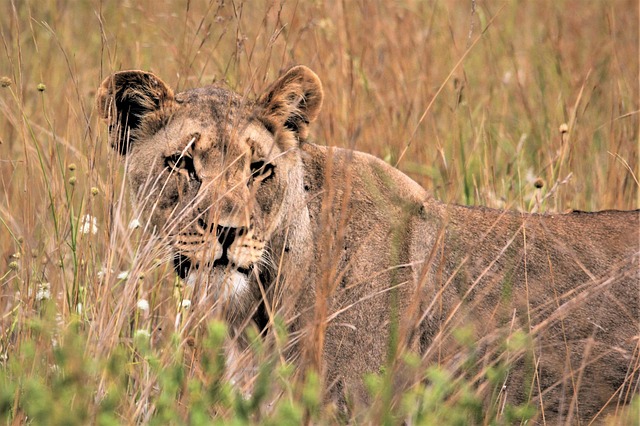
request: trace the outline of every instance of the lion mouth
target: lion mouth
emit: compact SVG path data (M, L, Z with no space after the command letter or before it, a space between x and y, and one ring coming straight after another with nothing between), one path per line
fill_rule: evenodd
M234 271L239 273L247 277L251 275L253 269L253 265L246 267L239 266L229 260L224 252L222 257L214 261L213 264L209 264L212 270L218 271L222 273ZM181 279L186 279L192 269L201 270L201 266L200 263L193 263L190 257L180 252L174 254L173 262L175 271Z
M230 270L234 270L244 275L249 276L253 268L252 265L248 267L244 267L237 265L229 260L227 256L225 251L222 256L222 257L214 261L212 265L212 269L218 268L226 271ZM195 266L198 268L198 265Z
M214 297L220 301L228 301L233 302L246 293L249 286L251 273L252 275L253 266L245 267L240 267L229 260L225 257L203 264L199 262L195 262L187 255L178 252L174 256L174 268L179 276L183 279L187 286L192 287L202 285L211 290Z

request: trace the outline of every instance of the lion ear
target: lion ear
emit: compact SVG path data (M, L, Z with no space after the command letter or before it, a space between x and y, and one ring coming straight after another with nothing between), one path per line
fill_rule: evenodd
M123 155L127 153L131 145L136 139L153 133L164 124L168 110L174 102L174 95L171 89L161 80L152 73L140 71L122 71L107 77L100 86L96 94L97 109L100 116L107 121L109 128L109 137L113 148L119 151Z
M284 75L274 82L258 100L258 104L261 109L262 118L277 130L280 128L284 128L295 133L299 140L305 140L308 134L308 125L316 119L321 108L323 99L322 85L317 75L306 66L295 66L287 71Z

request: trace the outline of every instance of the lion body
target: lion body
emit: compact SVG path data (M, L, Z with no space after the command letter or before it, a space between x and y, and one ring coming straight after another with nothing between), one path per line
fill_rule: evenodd
M239 330L251 319L261 328L267 327L274 312L288 319L291 333L300 335L288 356L323 371L328 399L346 401L346 395L363 395L362 375L380 371L403 349L420 353L425 364L438 363L456 369L465 348L451 334L467 326L483 362L508 361L512 367L505 381L506 400L516 403L532 400L540 406L545 421L592 419L638 392L639 284L639 211L538 215L444 204L432 198L421 186L383 161L360 152L314 145L307 141L308 124L316 118L322 102L322 91L318 77L305 67L295 67L277 81L254 103L226 89L207 87L176 95L152 74L132 71L115 74L104 82L98 93L98 107L111 126L112 145L128 158L127 174L139 211L176 252L176 270L185 279L207 290L212 303L219 304L230 323ZM501 353L496 348L517 329L534 338L531 346ZM402 383L404 373L398 369L397 381Z
M450 342L452 333L460 327L471 326L477 346L494 348L501 338L518 329L534 335L536 345L524 355L537 365L538 378L524 368L514 368L505 387L509 401L522 402L533 396L546 412L546 421L566 420L571 410L577 413L572 419L593 419L606 404L617 405L614 395L637 392L638 372L632 372L638 362L639 256L640 211L573 212L568 214L540 215L443 204L429 197L417 184L382 161L361 153L308 146L302 150L317 158L304 163L314 176L327 176L321 165L329 158L343 158L332 161L336 181L352 181L346 222L338 209L332 228L341 230L345 254L335 267L341 282L332 293L330 312L340 311L361 299L361 305L348 309L334 320L354 327L328 327L325 347L327 371L354 384L363 373L381 368L388 354L389 329L394 308L406 333L405 344L433 363L455 363L460 347ZM334 206L345 206L343 193L329 203ZM356 247L373 248L358 254ZM395 293L387 290L394 284L399 286ZM394 252L388 243L397 239ZM324 229L320 220L313 229ZM542 402L535 398L542 392Z

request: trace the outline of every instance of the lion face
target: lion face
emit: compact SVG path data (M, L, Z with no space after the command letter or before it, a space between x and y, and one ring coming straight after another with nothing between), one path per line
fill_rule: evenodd
M291 212L304 201L303 171L298 148L306 136L308 124L316 117L321 104L322 92L317 76L305 67L295 67L275 82L257 101L249 102L234 92L213 86L175 94L153 74L136 71L128 71L115 74L104 81L98 93L98 106L101 114L109 123L111 143L126 159L127 176L137 206L143 217L173 248L176 271L189 282L204 284L220 299L239 304L259 292L258 283L265 284L274 268L273 255L284 249L288 224L292 221Z

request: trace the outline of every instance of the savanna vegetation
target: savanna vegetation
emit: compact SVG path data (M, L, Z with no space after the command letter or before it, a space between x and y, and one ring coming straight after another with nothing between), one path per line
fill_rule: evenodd
M7 0L0 5L0 297L0 420L6 424L286 424L342 422L400 424L506 424L535 415L532 405L504 406L499 391L505 366L483 367L476 363L474 343L464 328L457 336L467 358L456 372L432 366L416 374L424 378L403 395L389 396L391 378L382 371L366 378L372 396L369 410L346 414L322 405L321 376L298 374L279 352L288 339L285 325L276 320L277 338L268 345L250 331L249 357L258 361L248 385L238 386L227 371L242 369L243 356L230 359L224 349L226 325L191 302L190 289L175 276L168 250L148 235L130 208L120 156L108 146L106 127L96 118L95 89L112 72L124 69L152 70L177 90L220 83L252 98L291 64L306 64L322 78L325 92L323 111L311 131L313 142L368 151L401 169L443 201L533 212L562 212L568 210L634 209L640 207L638 174L639 120L638 2L634 0L599 1L346 1L135 1ZM640 400L634 387L635 401L607 419L612 424L639 424ZM527 334L505 342L505 350L531 344ZM417 354L397 354L409 368L421 368ZM638 370L637 352L629 367Z

